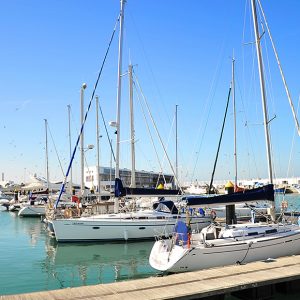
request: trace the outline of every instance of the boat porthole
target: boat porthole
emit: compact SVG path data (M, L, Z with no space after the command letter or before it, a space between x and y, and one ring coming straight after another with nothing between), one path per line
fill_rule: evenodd
M142 230L146 229L146 227L139 227L140 230Z
M95 229L100 229L100 227L96 226L91 228Z

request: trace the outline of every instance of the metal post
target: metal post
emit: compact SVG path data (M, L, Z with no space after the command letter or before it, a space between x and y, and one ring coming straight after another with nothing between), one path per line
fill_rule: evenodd
M81 196L84 196L85 191L84 174L84 129L83 129L80 137L81 147L81 187ZM81 127L84 121L84 90L86 89L87 85L84 83L83 83L80 91L80 95L81 111Z
M262 104L264 119L265 136L267 153L268 166L269 180L270 184L273 184L273 180L272 163L271 158L270 139L269 132L268 117L266 101L265 82L264 83L263 67L261 50L260 43L260 38L259 34L257 21L256 4L255 0L251 0L252 7L252 11L254 28L256 44L257 57L261 92ZM273 203L270 209L270 214L273 221L275 220L275 208Z
M70 117L71 107L70 105L66 106L68 107L68 121L69 133L68 131L69 139L69 145L70 159L70 161L72 157L72 153L71 138L71 130ZM72 168L71 166L70 173L69 188L69 192L71 196L73 192L72 189Z
M237 144L236 139L237 135L236 120L236 109L235 90L235 60L233 56L232 63L232 90L233 104L234 122L234 164L235 168L234 187L234 192L238 185L237 182L237 170L238 172L237 165Z
M118 76L117 97L117 111L116 126L117 130L116 147L116 164L115 177L119 179L119 170L120 150L120 119L121 99L121 85L122 79L121 81L122 71L122 58L123 38L123 32L124 12L125 0L121 0L120 25L119 41L119 45L118 72Z
M178 129L177 124L177 116L178 106L176 103L175 116L175 142L176 144L175 149L176 147L175 151L176 159L175 165L176 171L176 176L175 185L177 189L179 185L178 182L178 134L177 127Z
M134 123L134 119L133 100L133 88L132 69L132 65L129 65L128 73L129 75L129 89L130 109L130 116L131 136L131 162L132 166L131 167L131 187L134 188L136 187L135 168L135 140Z
M47 185L48 193L50 192L49 185L49 173L48 156L48 145L47 128L47 119L44 119L45 123L45 146L46 162L46 173Z
M264 80L263 69L262 57L260 43L260 39L257 21L256 5L255 0L251 0L252 6L252 11L254 28L256 44L257 57L261 91L262 105L264 118L265 140L266 138L267 159L268 163L269 181L272 185L273 181L272 166L271 159L270 140L269 131L268 118L266 100L265 84Z
M99 99L97 95L96 97L96 130L97 140L96 138L97 144L97 175L98 193L98 198L99 202L101 200L100 191L100 186L101 182L100 177L100 153L99 138L100 140L99 127L98 115L99 105Z

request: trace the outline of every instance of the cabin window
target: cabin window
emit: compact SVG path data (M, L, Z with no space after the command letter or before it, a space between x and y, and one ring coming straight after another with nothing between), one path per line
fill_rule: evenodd
M277 229L269 229L271 230L266 230L265 232L266 234L277 233Z
M213 233L206 233L206 240L211 240L215 239L215 234Z
M258 232L248 232L248 236L251 236L258 235Z
M101 228L97 226L95 226L91 228L95 229L99 229Z

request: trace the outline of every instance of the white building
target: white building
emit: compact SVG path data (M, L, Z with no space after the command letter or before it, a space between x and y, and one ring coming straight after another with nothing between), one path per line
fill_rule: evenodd
M86 167L84 170L84 178L85 186L91 189L98 190L98 177L100 173L100 190L109 190L113 191L114 187L115 173L115 169L107 167L99 167L99 172L97 172L97 166L90 167ZM142 170L142 171L135 171L136 185L138 187L146 187L144 188L152 187L156 187L160 183L165 183L164 180L169 185L173 185L174 179L173 175L163 175L159 173L150 172ZM130 186L131 182L131 170L127 169L120 169L120 178L125 186Z

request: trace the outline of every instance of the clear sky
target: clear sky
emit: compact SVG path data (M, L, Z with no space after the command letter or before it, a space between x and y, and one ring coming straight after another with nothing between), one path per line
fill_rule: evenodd
M211 175L221 129L231 77L231 59L234 51L236 62L236 77L238 178L267 177L267 166L263 133L261 101L256 63L253 32L249 0L195 0L183 1L127 0L125 14L123 70L125 74L130 60L134 66L135 73L146 97L173 164L175 160L175 144L174 121L175 105L178 104L178 166L181 180L209 180ZM111 35L119 12L120 0L1 0L0 16L1 47L0 52L0 105L1 109L0 128L1 143L0 150L0 173L5 173L5 179L20 182L29 181L29 174L36 173L45 177L45 136L44 119L48 120L50 131L48 135L50 180L63 180L63 174L59 166L59 159L65 173L69 160L68 120L67 105L72 107L71 126L73 146L77 137L80 119L80 88L83 82L87 83L85 94L86 106L89 100ZM272 150L275 176L300 176L299 137L295 136L292 115L267 34L262 37L268 97L269 118L277 117L271 122ZM299 93L300 2L296 0L281 0L271 1L261 0L281 61L296 109ZM106 123L115 119L116 113L118 35L115 35L97 91ZM136 168L140 170L161 171L147 133L137 96L135 96L136 152ZM215 177L217 179L233 179L233 111L231 101ZM121 167L130 168L128 104L128 78L124 74L123 79L121 134ZM94 101L86 126L85 144L96 144ZM101 165L109 166L111 156L101 120ZM91 150L86 153L87 165L96 165L96 150ZM171 173L159 144L155 142L165 172ZM75 177L79 183L79 155L74 162ZM112 128L108 128L111 138L115 139Z

